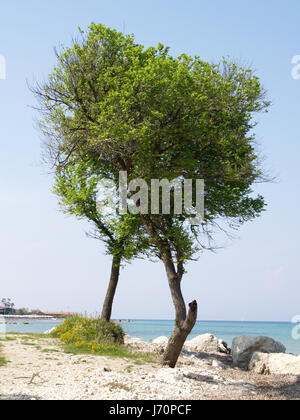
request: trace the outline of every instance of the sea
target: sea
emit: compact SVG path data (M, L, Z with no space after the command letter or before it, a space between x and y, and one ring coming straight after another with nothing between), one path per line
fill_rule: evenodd
M227 321L198 321L189 337L191 339L201 334L210 333L227 342L230 347L233 338L241 335L256 336L265 336L270 337L284 344L288 353L300 355L300 338L296 339L300 331L300 327L295 324L287 322L249 322ZM160 336L170 336L173 330L174 325L174 321L162 320L131 320L124 322L120 322L125 332L131 336L150 342ZM38 333L42 333L54 327L60 323L56 321L37 321L30 321L25 325L20 321L16 324L7 324L5 327L7 332ZM298 332L294 330L297 328Z

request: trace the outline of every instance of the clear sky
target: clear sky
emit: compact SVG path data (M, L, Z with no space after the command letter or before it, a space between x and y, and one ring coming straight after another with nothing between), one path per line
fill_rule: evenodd
M300 312L299 227L300 81L292 78L292 57L300 54L300 37L299 28L300 0L216 0L209 2L201 0L180 1L176 0L62 0L3 0L0 9L0 55L6 58L6 80L0 80L0 189L0 221L1 231L0 254L0 297L11 297L17 305L45 310L100 311L110 270L110 262L100 242L85 237L86 225L59 212L56 198L50 191L52 180L40 163L40 136L34 127L34 112L30 107L34 101L25 81L43 80L50 72L55 62L53 48L61 43L69 44L79 25L84 28L92 21L110 26L118 30L136 34L136 41L146 46L155 45L160 42L170 46L174 56L183 52L200 55L203 59L216 62L223 56L228 55L239 59L256 69L273 103L270 114L259 116L259 124L256 130L262 152L266 157L265 166L279 176L277 183L257 186L268 202L268 211L259 219L242 228L237 238L216 254L204 253L198 262L190 264L182 286L186 300L198 299L200 319L246 320L289 320ZM172 319L174 314L162 263L136 261L122 270L113 313L116 318Z

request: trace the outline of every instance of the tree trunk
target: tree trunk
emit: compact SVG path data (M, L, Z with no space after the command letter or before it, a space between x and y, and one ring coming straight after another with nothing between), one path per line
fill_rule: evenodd
M189 304L189 311L187 316L186 313L186 307L181 290L181 276L176 272L174 264L169 256L164 258L164 262L168 279L169 285L176 314L175 328L164 353L162 357L162 364L170 367L174 369L186 339L194 327L197 317L197 302L195 301Z
M106 321L109 322L111 318L112 311L112 307L115 294L119 278L121 261L121 257L117 256L114 256L113 259L110 279L106 296L104 302L101 317L101 319Z

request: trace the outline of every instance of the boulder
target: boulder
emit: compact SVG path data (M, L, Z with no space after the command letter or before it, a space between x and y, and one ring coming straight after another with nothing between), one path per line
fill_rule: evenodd
M160 336L162 337L159 337L154 340L153 339L153 343L163 347L166 347L168 343L169 339L165 336Z
M296 375L300 375L300 355L296 356L288 354L276 354L274 353L270 354L255 352L252 357L249 366L249 370L262 375L279 374L285 375L289 374Z
M247 370L252 357L255 352L266 353L285 353L286 349L282 344L276 341L271 338L265 337L257 337L241 336L234 339L232 345L232 351L233 363L234 365Z
M230 354L230 350L227 344L224 340L218 338L211 334L205 334L197 336L193 339L186 342L184 348L186 350L191 352L200 353L221 353Z
M219 342L218 338L211 334L203 334L205 335L200 335L191 340L187 341L186 342L184 348L189 351L197 353L218 353L219 351Z

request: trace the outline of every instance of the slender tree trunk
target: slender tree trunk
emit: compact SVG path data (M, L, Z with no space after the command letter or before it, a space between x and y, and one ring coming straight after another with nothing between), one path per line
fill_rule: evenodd
M104 302L101 317L101 319L106 321L109 322L111 318L112 311L112 307L115 294L119 278L121 261L121 257L117 256L114 256L113 259L112 263L111 274L109 283L106 296Z
M175 328L164 353L162 357L162 364L174 368L181 352L186 339L194 327L197 317L197 302L195 301L189 304L189 313L186 312L186 307L181 290L181 282L182 276L177 273L173 262L170 255L165 257L164 258L164 262L169 284L176 315Z
M195 301L189 304L189 311L187 315L186 307L181 290L181 283L183 272L183 263L178 263L176 271L172 257L172 253L168 241L163 241L155 231L155 229L150 219L144 216L143 220L147 229L149 236L153 238L160 252L160 257L164 263L176 315L175 328L173 333L169 341L166 349L162 357L161 363L166 366L173 368L175 367L180 354L186 339L194 327L197 317L197 302Z

